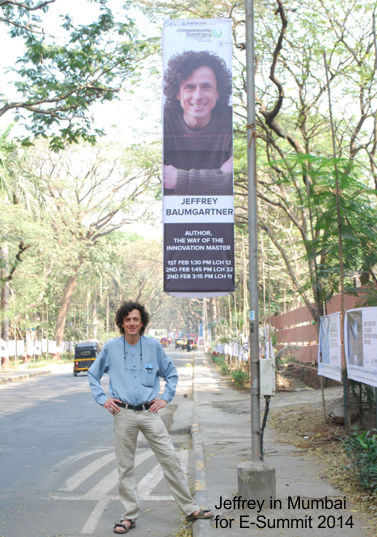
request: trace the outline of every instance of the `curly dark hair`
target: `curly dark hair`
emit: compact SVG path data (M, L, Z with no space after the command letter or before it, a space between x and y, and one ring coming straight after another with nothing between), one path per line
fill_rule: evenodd
M229 105L229 98L232 92L232 76L223 59L212 53L205 51L186 51L186 52L172 56L168 63L164 78L164 93L167 97L166 105L179 105L177 98L180 86L197 69L201 67L208 67L212 69L215 75L217 83L217 90L219 93L219 98L216 105Z
M141 336L143 334L149 322L149 315L144 306L137 302L130 301L126 301L121 304L116 312L115 319L116 324L123 335L124 333L124 329L122 325L123 324L123 320L132 310L136 309L140 312L141 318L143 325L140 331Z

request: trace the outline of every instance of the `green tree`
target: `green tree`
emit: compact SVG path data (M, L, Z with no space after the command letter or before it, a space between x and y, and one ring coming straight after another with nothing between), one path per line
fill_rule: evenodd
M44 144L38 144L34 151L30 164L32 168L39 171L40 179L46 189L46 201L47 207L45 221L54 233L60 256L56 261L62 268L61 277L64 282L62 296L56 318L55 339L59 346L62 342L67 316L79 275L88 259L89 252L101 238L105 237L129 223L141 221L148 216L148 191L151 187L151 179L157 177L154 165L140 167L138 155L134 149L127 153L109 143L101 147L81 146L68 147L66 151L57 154L46 151Z
M3 68L4 80L11 80L14 89L8 90L8 95L1 95L0 106L0 117L14 110L16 119L26 127L31 134L23 137L23 143L30 143L35 136L49 136L50 146L55 149L62 148L65 141L77 142L81 139L92 142L99 133L93 126L93 119L90 114L90 106L95 102L106 102L116 98L125 80L133 75L136 62L145 46L145 42L138 41L136 25L126 12L114 14L111 8L112 2L107 0L80 1L80 9L84 10L89 21L84 25L75 23L74 18L64 11L64 3L53 1L25 0L18 2L5 0L0 3L0 25L16 43L23 43L23 51L14 64ZM49 28L48 10L56 12L57 7L63 10L54 16L60 16L59 36L55 38Z
M37 178L32 174L23 174L22 170L25 159L24 151L19 151L15 143L8 139L9 132L7 131L0 136L0 206L1 210L0 221L0 298L1 324L1 337L7 341L9 330L9 306L10 284L14 277L15 273L19 268L28 250L32 245L37 225L35 219L40 210L43 200L43 194L41 186Z

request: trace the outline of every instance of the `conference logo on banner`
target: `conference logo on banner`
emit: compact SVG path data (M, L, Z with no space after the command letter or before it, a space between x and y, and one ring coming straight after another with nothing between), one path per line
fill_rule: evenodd
M331 314L320 317L319 339L318 346L318 374L334 380L340 382L342 377L341 351L340 332L340 312Z
M345 339L345 353L347 368L347 374L348 378L373 386L377 387L377 307L367 307L365 308L359 308L347 311L345 317L344 337Z
M164 292L179 296L212 296L228 294L235 289L234 260L233 144L232 113L232 44L231 21L226 19L201 19L197 20L165 20L163 32L163 201L164 247Z

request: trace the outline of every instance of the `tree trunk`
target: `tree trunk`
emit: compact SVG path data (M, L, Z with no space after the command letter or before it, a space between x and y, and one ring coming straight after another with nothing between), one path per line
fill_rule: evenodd
M215 339L217 334L217 298L215 297L211 297L210 300L211 321L211 327L212 325L211 332L212 338Z
M1 290L1 338L7 343L9 339L9 321L7 317L8 310L9 306L9 286L5 279L5 275L8 269L9 261L8 247L5 242L1 247L0 257L1 261L1 283L2 281ZM2 357L1 360L1 366L8 367L10 364L9 358Z
M71 303L72 299L73 293L75 289L77 281L79 268L77 268L74 274L70 276L66 284L64 291L62 303L58 314L56 324L54 337L56 342L56 346L60 347L63 341L64 333L66 322L67 317ZM57 356L59 359L59 352Z
M106 334L110 333L109 332L109 327L110 309L110 304L109 295L107 292L106 303Z

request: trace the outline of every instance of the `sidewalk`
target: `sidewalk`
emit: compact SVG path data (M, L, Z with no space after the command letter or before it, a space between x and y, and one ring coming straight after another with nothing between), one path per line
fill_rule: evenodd
M14 382L18 382L29 378L53 373L57 368L61 368L61 364L58 363L54 364L52 363L47 366L35 368L28 368L27 365L21 366L16 369L0 369L0 385L9 383Z
M192 437L195 460L195 496L200 505L210 507L218 517L209 522L200 520L193 524L193 537L209 537L213 536L236 537L255 535L265 537L367 537L365 516L354 512L352 506L342 493L324 480L325 470L318 462L305 455L305 451L289 445L279 443L275 433L267 425L264 436L264 462L276 470L276 501L272 508L267 504L260 508L237 510L237 468L240 463L251 459L250 394L240 392L229 386L212 364L207 362L200 353L196 353L193 380L194 406L192 428ZM320 393L314 390L304 394L298 392L277 394L271 401L271 408L291 405L300 401L303 397L319 401ZM327 400L339 396L339 388L330 388L326 392Z

